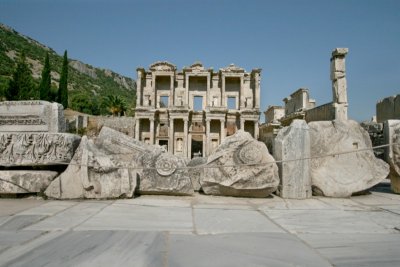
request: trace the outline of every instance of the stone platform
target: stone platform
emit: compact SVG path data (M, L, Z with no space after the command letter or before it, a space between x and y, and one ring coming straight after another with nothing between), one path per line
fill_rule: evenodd
M40 199L0 199L0 266L318 266L400 266L400 195L391 194L389 184L381 184L372 190L372 194L341 199L318 197L302 200L286 200L276 196L262 199L220 197L197 194L192 197L144 196L133 199L106 201L48 201Z

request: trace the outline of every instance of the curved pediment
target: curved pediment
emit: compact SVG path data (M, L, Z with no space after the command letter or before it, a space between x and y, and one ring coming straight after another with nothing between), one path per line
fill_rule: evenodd
M149 69L152 71L174 71L176 70L176 66L166 61L158 61L150 65Z

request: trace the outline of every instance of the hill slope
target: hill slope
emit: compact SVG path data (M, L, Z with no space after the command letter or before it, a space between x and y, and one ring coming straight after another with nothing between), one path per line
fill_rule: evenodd
M129 108L134 106L136 91L136 85L135 80L118 74L110 70L97 68L76 60L69 59L69 77L68 81L69 99L69 104L71 108L79 111L92 114L105 113L105 109L100 106L103 98L109 95L117 95L123 98ZM18 57L21 52L25 53L29 65L32 71L32 75L36 83L39 83L46 53L49 52L52 81L52 90L57 90L59 81L62 64L62 56L58 55L54 50L36 41L17 32L11 28L0 23L0 100L8 82L12 76Z

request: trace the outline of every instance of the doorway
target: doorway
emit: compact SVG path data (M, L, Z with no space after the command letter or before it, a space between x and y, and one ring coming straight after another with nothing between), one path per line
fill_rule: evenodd
M191 158L198 157L203 157L203 136L201 135L194 135L192 136L191 149Z

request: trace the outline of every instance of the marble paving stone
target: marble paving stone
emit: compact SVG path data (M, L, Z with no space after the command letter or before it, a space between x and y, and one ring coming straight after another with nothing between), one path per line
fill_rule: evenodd
M16 214L23 211L34 207L39 206L45 203L45 201L41 199L28 198L26 199L0 199L0 216L11 215Z
M285 211L271 210L263 210L268 216L270 218L282 227L292 233L398 233L394 228L395 224L400 221L400 217L384 212L351 211L335 210L289 210Z
M232 210L254 210L254 207L253 207L249 205L239 205L221 204L196 204L192 206L197 209L213 209Z
M288 234L280 233L245 233L241 234L228 234L197 236L179 235L170 235L169 266L189 266L193 267L200 266L227 266L231 267L240 266L268 266L281 267L298 266L317 267L332 266L328 261L324 259L298 239Z
M105 266L163 266L165 246L165 234L161 233L120 231L80 231L78 232L70 231L65 234L31 250L13 260L0 264L0 266Z
M20 213L17 214L20 215L44 215L51 216L56 214L57 213L67 209L77 204L78 204L78 202L70 201L47 201L46 203L40 206L31 208Z
M400 204L398 205L380 205L376 207L378 207L385 210L389 211L393 213L399 214L400 216Z
M304 199L300 200L294 199L283 199L283 202L279 202L271 204L261 205L260 204L259 209L264 210L264 209L268 210L272 208L272 209L279 210L325 210L336 209L328 204L327 204L316 198L311 198L313 199Z
M6 231L0 230L0 246L5 247L13 246L21 244L33 239L43 234L45 232L39 231ZM1 259L1 255L0 253L0 257Z
M190 205L191 197L180 197L158 196L154 196L144 195L137 198L131 199L120 199L115 201L116 204L120 204L139 205L147 206L168 207L190 207Z
M244 210L209 209L194 208L194 220L197 234L214 234L223 233L246 232L283 232L283 230L273 223L265 216L258 211Z
M26 230L64 230L73 228L80 224L106 207L110 203L94 202L82 202L77 205L40 222L31 226L27 227Z
M118 204L114 204L109 206L77 227L76 230L127 230L150 231L178 231L189 232L193 231L192 212L192 208L172 207L135 206L134 205Z
M400 200L395 199L387 197L385 196L387 195L389 195L390 194L385 194L384 196L380 195L374 193L374 194L369 195L355 196L351 198L354 201L361 204L366 205L383 205L398 204Z
M378 210L376 207L366 206L356 202L351 199L347 198L328 198L324 197L323 199L322 197L317 199L322 202L325 203L334 208L340 210L353 210L357 211L370 210Z
M16 215L12 217L6 222L4 223L0 226L0 231L17 231L22 229L28 226L38 222L46 217L47 216L39 215Z
M400 266L400 256L399 252L400 242L400 234L300 234L298 236L324 256L330 260L334 265L339 267L352 266L356 267L361 266L369 266L373 267L378 266Z

